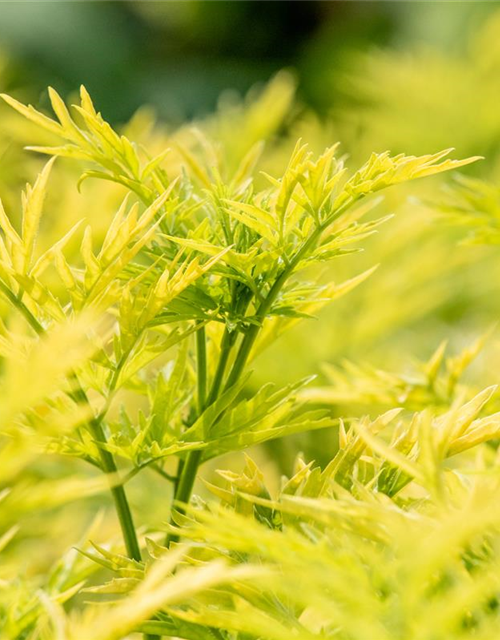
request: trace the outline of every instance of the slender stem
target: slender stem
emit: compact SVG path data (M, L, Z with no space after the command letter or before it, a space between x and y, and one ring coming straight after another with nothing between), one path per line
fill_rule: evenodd
M278 295L282 287L288 276L287 269L277 279L266 297L259 306L256 315L256 320L260 323L251 325L242 341L232 368L225 385L225 389L229 388L237 382L242 373L244 367L248 359L251 350L261 328L260 324L264 319L272 304Z
M301 260L314 245L328 224L318 226L287 266L276 279L265 299L260 304L256 313L257 324L251 325L241 343L232 368L223 390L228 389L238 381L244 369L253 346L261 328L262 323L287 280ZM180 473L174 496L176 503L187 504L190 498L199 465L201 461L202 452L198 450L189 453ZM232 348L236 342L237 332L229 332L226 326L221 343L221 350L218 364L208 400L207 407L214 403L219 395ZM178 534L172 533L167 535L166 546L179 540ZM180 513L184 513L182 506L178 506L176 510Z
M177 493L178 489L178 487L179 483L182 476L183 469L185 464L184 459L180 458L179 459L177 465L176 474L174 484L174 498Z
M5 284L1 279L0 282L0 290L12 304L21 313L37 335L41 336L45 333L45 329L28 308Z
M188 503L192 492L198 468L201 461L202 450L196 450L189 453L183 466L175 494L175 500L178 505L175 509L175 513L184 514L184 509L181 505ZM166 546L169 547L171 543L179 541L179 535L176 533L168 533L166 540Z
M206 337L203 329L203 346L201 343L200 329L197 333L197 357L198 391L198 415L202 414L205 408L213 403L218 396L229 357L235 338L235 334L230 333L226 327L221 342L221 351L217 368L208 399L201 402L200 397L205 398L206 390ZM174 493L174 501L179 504L174 510L181 515L184 511L181 505L189 502L198 469L202 456L202 450L196 450L188 453L185 462L179 461L178 470L178 477ZM166 540L167 547L173 542L177 542L179 538L178 534L168 533ZM200 377L204 378L201 382L202 393L200 393Z
M178 471L174 494L176 499L183 503L189 500L193 487L197 469L201 460L201 451L194 451L189 453L185 463L180 460L178 466ZM203 325L196 331L197 373L198 397L198 415L202 414L204 410L206 402L207 384L207 365L206 342L206 333ZM166 543L168 547L173 542L178 542L179 536L175 534L168 534ZM177 509L178 512L182 513L182 509Z
M175 512L181 514L185 513L183 506L189 502L198 470L202 457L202 450L195 450L189 452L184 463L179 462L178 471L178 480L174 491ZM226 327L222 338L219 359L206 406L212 405L218 398L222 385L229 358L237 337L237 331L230 332ZM168 533L166 539L166 546L169 547L171 543L179 541L179 535L176 533ZM204 405L198 415L200 415L206 407Z
M198 403L198 415L201 415L205 407L207 390L207 362L205 325L203 324L196 332L197 369ZM183 458L178 460L176 476L174 482L174 497L177 496L180 481L182 477L185 464ZM169 540L167 536L167 545Z
M130 558L139 561L141 560L141 555L132 515L123 484L120 480L118 470L113 455L102 445L106 445L106 436L102 425L103 413L90 419L88 423L88 428L97 445L103 471L111 476L110 481L110 489L119 521L127 552ZM75 382L76 388L72 394L76 402L90 406L90 402L75 373L73 372L70 378Z
M141 561L141 554L132 515L123 484L112 482L110 489L113 499L120 524L128 556L137 561ZM89 422L89 428L99 447L99 453L104 471L108 474L116 476L118 471L115 461L111 453L101 446L106 443L106 438L101 424L98 419L94 419Z
M205 407L207 387L207 363L206 340L206 334L204 324L196 331L197 363L197 373L198 395L198 413L200 416Z
M219 394L229 359L230 354L235 342L236 336L236 332L230 332L227 327L226 327L221 340L221 346L218 364L214 376L207 405L209 406L214 403Z
M251 325L242 341L231 371L226 382L225 389L228 389L238 381L246 364L252 348L261 328L261 325L284 285L300 261L314 245L321 235L326 225L322 225L317 227L301 248L275 281L266 297L259 306L256 313L256 319L258 323Z
M159 466L155 464L151 464L151 468L162 477L172 483L175 483L176 479L175 476L173 476L165 471Z
M217 368L212 385L210 396L208 402L208 406L214 403L218 397L220 392L231 352L235 344L239 333L235 330L231 331L226 327L221 342L221 351ZM250 303L252 296L244 293L238 296L237 290L233 290L233 301L236 300L236 312L243 316L246 312L247 308Z
M102 467L105 472L115 476L110 488L128 555L135 560L141 560L141 555L131 512L124 488L121 484L115 482L118 471L114 459L111 453L101 446L98 446ZM46 330L21 300L0 280L0 290L13 305L20 311L37 335L42 336L46 334ZM98 445L106 444L106 438L100 419L95 417L89 421L88 426L91 433ZM73 393L78 402L90 405L87 395L80 385L76 375L72 372L71 377L77 382L77 390Z

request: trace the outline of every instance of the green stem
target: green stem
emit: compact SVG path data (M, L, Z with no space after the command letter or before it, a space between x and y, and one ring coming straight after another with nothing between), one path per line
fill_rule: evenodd
M245 335L242 341L232 368L225 385L226 390L235 384L239 379L250 354L251 350L261 328L261 324L279 293L288 276L287 269L277 279L266 297L259 306L255 317L259 324L252 324Z
M225 391L235 384L239 379L248 360L249 355L261 328L262 323L279 294L285 283L301 260L314 245L327 225L318 226L301 248L275 281L266 297L259 306L256 313L257 324L252 324L245 335L237 354L231 371L226 382Z
M205 408L214 402L218 395L220 389L230 353L234 340L233 336L226 328L221 341L221 350L218 365L207 402L205 398L206 394L207 368L206 363L206 340L205 331L200 335L201 329L197 331L197 364L198 386L198 415L202 414ZM183 515L184 511L181 505L188 503L192 492L197 472L202 456L202 450L196 450L188 453L184 463L179 462L178 471L178 479L175 487L174 498L175 503L179 503L175 511ZM166 541L167 546L179 540L179 535L172 533L168 533Z
M182 458L179 458L177 465L176 474L174 483L174 487L173 495L174 493L174 498L175 500L175 495L177 495L178 487L182 474L185 462Z
M221 342L221 351L217 368L212 385L208 406L214 403L219 396L230 355L238 337L238 332L235 330L231 331L226 327ZM246 312L252 296L251 292L241 293L235 288L233 292L233 301L236 300L236 312L243 316Z
M137 561L141 561L141 554L132 515L126 494L123 485L115 482L118 471L115 461L111 453L101 446L106 443L106 438L101 424L98 419L94 419L89 422L89 429L96 442L98 443L99 453L103 469L106 473L115 477L112 481L110 488L125 544L128 556Z
M244 369L251 351L265 318L287 280L302 259L318 240L328 224L326 222L317 227L295 256L277 278L266 297L260 304L256 313L257 324L251 325L241 343L232 368L223 390L228 389L238 381ZM202 456L202 451L198 450L189 453L183 466L174 495L175 503L188 504ZM236 342L237 332L229 332L226 326L221 343L221 351L207 405L213 404L219 395L232 348ZM167 546L179 540L178 534L172 533L167 536L166 542ZM177 513L184 513L182 506L177 506Z
M204 325L197 330L196 335L197 361L197 373L198 395L198 414L201 415L204 409L206 400L207 384L207 363L206 340L206 334Z
M207 405L209 406L214 403L218 396L220 391L229 359L230 354L235 342L236 336L236 332L230 332L226 326L221 342L221 346L218 364L214 376Z
M175 512L182 515L186 512L181 505L188 503L192 492L198 468L201 462L202 450L196 450L189 453L183 466L175 494L175 502L179 504L175 507ZM166 540L166 546L168 547L174 542L178 542L180 536L176 533L168 533Z
M33 330L40 336L45 334L45 329L28 308L5 284L1 279L0 282L0 290L12 304L24 317Z
M135 560L141 560L140 550L132 517L125 491L123 486L115 482L118 471L112 454L102 447L98 446L102 467L105 472L114 476L111 486L111 491L122 532L128 555ZM0 280L0 290L13 305L25 318L37 335L42 336L46 334L46 330L21 300ZM106 443L106 439L100 419L94 417L88 423L89 429L99 446ZM81 387L74 372L71 377L77 382L77 388L74 394L78 401L90 405L87 395Z

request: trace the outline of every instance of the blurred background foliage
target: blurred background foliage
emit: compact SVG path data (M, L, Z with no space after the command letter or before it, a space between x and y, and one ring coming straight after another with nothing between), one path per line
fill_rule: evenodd
M62 94L68 94L84 83L111 123L127 121L138 107L152 104L161 117L179 123L189 118L207 115L213 111L222 93L228 90L244 93L257 82L266 81L283 67L292 67L299 78L299 102L325 116L342 105L344 96L337 94L337 86L353 68L353 58L376 51L375 64L379 69L383 48L390 47L408 65L418 49L434 50L435 59L456 61L471 53L469 38L496 8L496 2L364 2L336 1L276 2L179 0L170 2L3 2L0 11L0 47L8 61L2 75L4 90L26 89L33 98L48 102L43 90L50 83ZM398 67L400 74L393 79L397 85L404 79L404 68ZM481 45L478 41L472 54L481 55ZM427 67L420 72L440 73ZM373 82L380 79L373 75L365 80Z
M482 154L486 160L471 167L469 174L497 184L500 170L500 2L266 2L242 1L219 2L189 0L168 2L0 2L0 90L48 110L47 85L52 85L63 95L72 95L83 82L106 118L155 153L179 139L195 146L188 124L194 121L223 147L228 165L235 164L260 137L268 140L260 168L277 175L299 136L318 152L339 139L352 167L366 160L372 151L430 153L456 146L455 157ZM256 361L252 385L271 379L279 384L310 374L319 374L317 385L327 387L332 377L323 375L323 362L341 368L343 361L399 372L410 386L421 362L428 359L444 338L450 341L449 353L454 355L488 330L500 315L500 261L497 248L471 244L460 245L468 233L436 215L435 203L444 199L442 177L391 190L383 207L397 214L367 244L366 249L333 266L338 283L378 263L379 268L369 281L323 312L321 324L311 320L299 324ZM81 169L63 161L57 163L46 209L45 237L58 237L83 215L104 232L123 190L101 181L86 181L80 195L75 185ZM9 211L18 211L20 189L41 168L40 158L20 150L23 144L44 143L40 135L3 104L0 108L0 194ZM100 495L85 499L88 512L72 500L82 491L77 483L72 491L54 498L53 519L39 519L34 505L19 506L29 525L19 543L22 552L33 540L59 541L59 549L74 542L74 530L83 532L93 512L108 499ZM289 472L298 447L304 449L305 457L323 463L331 457L337 439L326 432L293 438L253 453L276 482L280 473ZM145 474L131 485L131 499L139 517L155 511L158 526L167 518L169 497L154 491L154 479ZM69 462L53 457L19 468L21 488L67 476ZM469 374L473 386L498 382L498 333L493 333ZM347 416L370 410L353 402L331 410ZM86 471L75 463L73 470L79 479ZM53 554L38 554L45 565ZM31 563L28 571L36 573L39 568ZM175 157L166 161L176 170Z

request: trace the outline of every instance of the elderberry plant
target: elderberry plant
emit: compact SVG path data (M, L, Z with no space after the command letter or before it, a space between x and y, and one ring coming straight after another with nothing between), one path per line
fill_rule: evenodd
M27 399L4 405L4 435L23 431L47 451L82 460L106 474L127 553L97 545L85 555L117 575L110 583L93 588L93 592L130 594L106 613L67 621L58 605L79 590L89 571L71 560L74 573L55 568L51 596L19 603L15 615L4 616L11 637L45 637L58 627L70 638L121 638L134 631L185 638L244 637L286 638L297 629L300 637L316 637L296 617L304 602L295 602L273 572L276 556L259 558L224 535L225 551L212 552L210 535L189 532L191 494L202 463L286 435L334 426L340 429L340 453L323 472L303 462L283 493L293 494L305 481L314 500L337 497L332 486L365 495L373 485L390 500L413 481L421 482L433 498L442 490L429 465L435 451L441 461L493 436L499 422L476 417L489 397L487 392L456 411L465 417L454 423L455 407L443 416L417 415L409 427L402 422L388 445L374 435L390 425L399 411L392 410L373 421L352 422L350 430L327 408L310 406L303 391L310 377L277 389L271 381L252 394L247 387L253 358L290 327L365 281L373 269L342 283L324 282L320 269L327 262L358 251L357 244L375 232L388 216L374 217L373 211L381 202L371 195L397 184L461 167L476 159L448 160L449 150L420 157L374 153L357 171L348 172L335 144L316 156L299 140L281 175L257 174L262 146L259 140L245 153L225 157L224 150L199 131L194 145L184 145L180 135L157 153L117 133L97 111L84 87L80 103L69 110L55 90L48 90L56 120L5 95L4 100L39 127L52 142L31 150L52 156L34 183L23 194L19 228L0 206L0 292L17 315L2 331L1 350L7 362L4 390L19 383L26 370L44 384L27 384ZM38 250L36 241L55 157L69 158L85 165L77 185L91 178L116 183L126 193L101 240L92 226L79 221L51 246ZM294 547L294 529L283 531L287 518L262 483L257 467L249 460L245 479L227 472L223 477L235 488L214 491L234 508L253 515L276 536ZM145 539L135 524L127 495L127 481L148 468L155 472L160 493L165 483L165 541L156 529ZM316 518L325 524L320 503L316 516L298 507L289 517L304 517L312 541ZM189 555L177 544L182 536L209 540ZM211 590L220 589L220 612L214 612ZM239 620L235 601L251 609ZM434 424L442 425L443 437L430 437ZM293 572L312 552L303 548ZM269 580L269 589L258 594L256 583ZM37 626L42 611L47 611L47 628ZM257 496L253 507L237 491ZM133 413L131 397L139 399L141 410ZM372 462L363 454L367 446L374 453ZM77 238L81 247L76 254L70 249ZM288 624L277 618L281 605ZM214 538L221 534L220 525L213 525ZM251 522L245 544L257 524ZM326 610L318 599L321 620Z

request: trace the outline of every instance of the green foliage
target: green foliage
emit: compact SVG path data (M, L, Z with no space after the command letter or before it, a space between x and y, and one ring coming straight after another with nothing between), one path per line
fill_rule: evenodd
M495 106L500 96L495 71L499 58L498 36L500 29L500 14L496 7L482 24L470 19L467 28L460 31L460 42L433 44L420 37L408 46L365 51L355 56L345 74L335 77L331 83L338 92L335 96L338 102L340 96L356 104L357 109L346 109L338 114L339 123L346 135L352 134L361 126L364 135L360 143L363 149L377 147L378 143L393 149L410 149L414 154L453 145L462 153L485 153L489 162L495 162L498 152L498 120L495 114Z
M5 95L4 99L51 139L30 149L52 157L23 195L20 217L0 209L0 288L4 307L0 349L2 357L0 478L6 489L1 496L3 554L22 532L29 510L60 507L110 491L123 540L98 519L73 551L33 578L19 576L16 558L5 566L0 595L0 632L5 638L120 639L135 633L200 640L315 638L465 637L472 632L483 638L497 629L497 509L485 505L496 485L495 450L487 444L500 436L500 417L491 410L494 387L479 392L461 382L462 374L480 350L482 340L446 362L442 345L412 380L365 365L328 368L329 387L310 387L311 376L280 386L273 379L253 389L250 363L286 331L362 283L375 272L371 265L337 284L329 262L357 252L390 216L374 216L382 201L372 195L389 187L464 166L477 159L451 160L447 151L421 156L374 154L356 171L348 171L336 144L317 154L300 140L272 172L260 138L273 135L284 116L293 88L283 75L256 102L209 121L189 137L184 129L164 139L157 130L151 143L115 131L95 109L85 88L71 112L55 90L48 90L56 120ZM295 470L277 492L266 486L265 474L249 456L244 471L219 471L225 484L205 483L222 504L191 497L201 464L278 438L328 428L338 430L338 452L324 468L297 457ZM84 227L80 219L56 237L44 230L43 219L54 183L49 178L52 168L84 191L84 200L107 193L115 211L104 224L93 215ZM140 527L128 488L149 470L162 508L160 518L150 511ZM51 457L72 471L88 465L91 473L22 484L34 461ZM368 407L376 415L357 417L352 405ZM228 129L235 124L243 132L237 144ZM82 602L80 592L101 606ZM282 100L272 109L277 88ZM470 451L479 451L477 464Z
M487 244L498 245L499 239L500 191L496 186L483 180L468 178L462 176L454 181L451 185L447 185L445 196L434 206L438 212L442 213L446 220L453 224L459 225L469 232L464 241L469 244Z
M310 387L302 393L304 398L315 403L338 405L359 406L372 410L398 405L410 410L421 410L428 407L447 408L457 400L472 393L471 385L460 384L465 371L477 358L490 334L486 334L455 356L446 357L447 345L445 341L441 343L426 363L420 363L411 371L395 373L379 369L367 363L357 364L346 360L341 367L324 364L325 374L330 384L324 387Z

